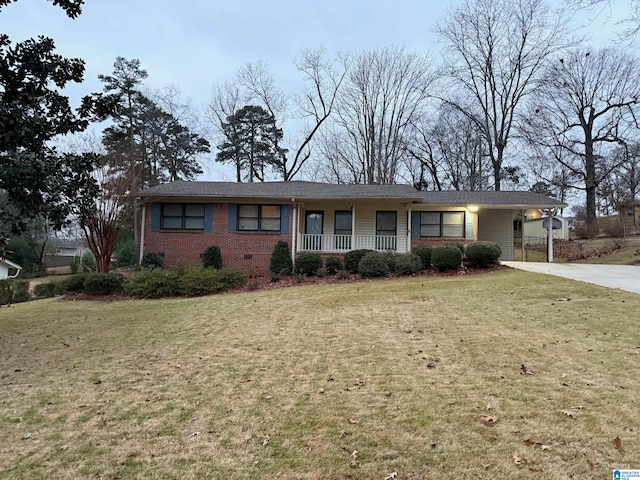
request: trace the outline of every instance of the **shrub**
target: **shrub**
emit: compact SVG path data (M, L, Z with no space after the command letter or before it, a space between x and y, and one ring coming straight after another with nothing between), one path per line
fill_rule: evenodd
M474 267L485 268L492 264L496 263L501 254L498 246L493 242L487 242L479 241L467 245L466 252L467 258L470 266Z
M293 266L290 250L287 241L278 241L273 250L270 260L270 264L269 271L270 271L272 280L278 278L282 275L286 275L291 273Z
M92 252L88 250L82 254L80 263L82 268L82 271L86 273L90 272L94 272L96 269L96 262Z
M365 249L360 249L358 250L353 250L346 253L344 261L345 269L350 273L358 273L358 266L362 258L367 254L373 252L373 250Z
M420 258L422 266L422 269L431 269L431 259L433 247L429 245L418 245L412 249L412 253L416 254Z
M442 246L451 246L457 248L461 252L464 257L465 253L465 244L462 242L449 242Z
M114 255L116 259L116 262L119 267L135 265L137 258L137 251L135 242L133 238L130 238L125 240L118 243L115 250Z
M63 294L70 293L78 293L84 291L84 284L88 275L89 274L74 274L76 275L69 276L58 282L59 293Z
M422 269L422 262L419 256L414 253L399 254L395 260L395 273L402 275L410 275L414 274L418 272Z
M374 251L370 251L362 257L358 265L358 272L363 278L385 277L389 272L389 267L388 260L386 259L384 254Z
M197 267L186 270L180 278L180 293L187 296L198 296L212 294L231 289L240 287L246 284L248 280L248 274L245 272L235 267L229 267L217 270L215 269L200 267Z
M80 262L78 259L74 258L74 259L70 265L70 270L73 275L77 274L80 266Z
M12 279L11 281L10 279L12 291L12 303L20 303L25 302L31 300L31 296L29 292L29 282L26 280L22 280Z
M55 296L60 293L60 289L59 282L52 281L38 284L34 286L33 293L36 298L50 298Z
M140 265L142 268L153 269L155 268L162 269L164 265L164 260L162 256L157 253L151 252L147 252L149 253L145 253L141 261Z
M336 272L336 278L340 280L345 280L350 278L350 273L345 270L340 270Z
M210 246L201 255L203 267L208 268L213 268L218 269L222 268L222 256L221 252L220 247L216 246Z
M402 255L398 253L389 251L382 253L383 257L387 263L390 273L397 273L398 266L399 260Z
M176 296L180 294L179 276L176 272L159 269L144 269L124 279L123 286L123 291L128 295L143 298L159 298Z
M92 273L86 277L84 285L84 293L91 295L110 295L122 291L123 279L124 278L121 274L113 273Z
M313 253L303 253L296 258L295 263L294 272L297 274L301 274L310 276L314 276L318 270L323 267L323 262L322 258L319 254Z
M458 269L462 263L462 254L458 248L454 246L441 246L433 249L431 260L433 267L441 271L452 269Z
M340 258L331 256L326 258L325 264L326 270L329 275L335 275L339 271L344 269L344 265Z
M4 279L0 281L0 305L4 305L24 302L30 300L29 287L29 282L26 280Z

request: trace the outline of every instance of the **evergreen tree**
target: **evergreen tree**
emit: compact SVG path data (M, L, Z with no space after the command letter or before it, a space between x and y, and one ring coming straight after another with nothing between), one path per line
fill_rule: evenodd
M282 129L277 128L274 116L261 107L253 105L247 105L227 118L227 122L223 123L222 128L226 138L218 147L218 152L215 160L222 163L232 163L236 168L236 179L239 183L244 180L249 182L264 181L266 167L277 168L283 152L278 145L283 136Z

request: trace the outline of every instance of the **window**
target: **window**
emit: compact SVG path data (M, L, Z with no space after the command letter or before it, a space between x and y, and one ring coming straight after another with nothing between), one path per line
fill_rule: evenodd
M281 207L278 205L238 205L238 218L237 223L239 231L257 231L280 232L281 228Z
M204 230L205 218L205 208L204 204L163 204L161 215L161 228L165 230Z
M376 214L376 249L381 250L396 250L396 240L397 212L393 211L378 211Z
M351 249L352 221L352 211L336 211L335 214L334 229L334 233L336 236L336 248L339 249L346 250Z
M420 237L441 237L464 238L464 233L465 219L464 212L420 212Z

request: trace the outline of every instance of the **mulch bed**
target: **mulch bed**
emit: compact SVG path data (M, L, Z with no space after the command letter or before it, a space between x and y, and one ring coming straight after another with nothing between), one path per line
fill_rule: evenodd
M384 281L393 278L401 278L397 275L390 275L384 278L364 279L356 274L352 274L347 278L339 278L334 275L330 275L323 277L302 277L294 275L286 276L275 282L268 277L256 277L250 278L246 285L240 288L226 291L219 294L233 294L251 291L260 291L291 287L311 285L328 285L350 283L362 281ZM442 272L434 270L428 270L406 277L423 278L453 277L484 274L511 268L506 266L498 264L484 269L472 268L466 268L456 271L451 270ZM62 301L98 301L111 302L129 300L133 300L137 298L122 294L104 295L90 295L82 293L71 295L66 295L61 298Z

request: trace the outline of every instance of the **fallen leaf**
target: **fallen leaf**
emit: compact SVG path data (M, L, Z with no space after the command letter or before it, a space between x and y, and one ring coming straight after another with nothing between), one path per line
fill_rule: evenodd
M561 413L562 413L570 418L575 419L577 418L575 413L568 410L562 410Z
M359 466L359 464L357 460L358 451L356 450L355 450L351 453L350 458L350 467L353 468L358 468Z
M252 435L251 433L247 433L241 438L241 442L244 443L248 442L252 437Z
M385 480L396 480L397 478L397 472L393 472L387 475L384 479Z
M264 434L262 438L262 445L265 446L268 444L271 438L268 434Z
M31 437L31 433L28 432L23 435L22 439L25 440L29 439Z
M523 444L527 446L535 446L536 444L537 443L529 439L526 439L522 441Z
M349 418L348 421L351 424L358 424L359 422L360 421L352 418Z
M587 458L588 464L589 462L590 467L592 470L599 467L600 465L601 464L597 461L593 460Z
M521 459L519 454L517 451L513 453L513 458L514 464L519 465L521 464Z
M526 375L533 375L533 372L530 370L523 364L521 364L521 374Z
M339 438L342 438L346 436L346 432L344 430L340 430L338 433Z
M621 443L619 436L618 436L613 440L613 444L615 448L621 452L625 451L624 450Z
M498 421L498 417L496 416L487 415L483 415L482 414L481 419L485 424L494 424Z
M201 433L198 431L191 433L188 437L188 438L197 436Z
M543 472L543 469L539 468L528 467L530 471L538 473Z
M550 450L551 448L551 446L549 445L542 445L540 446L541 450Z

